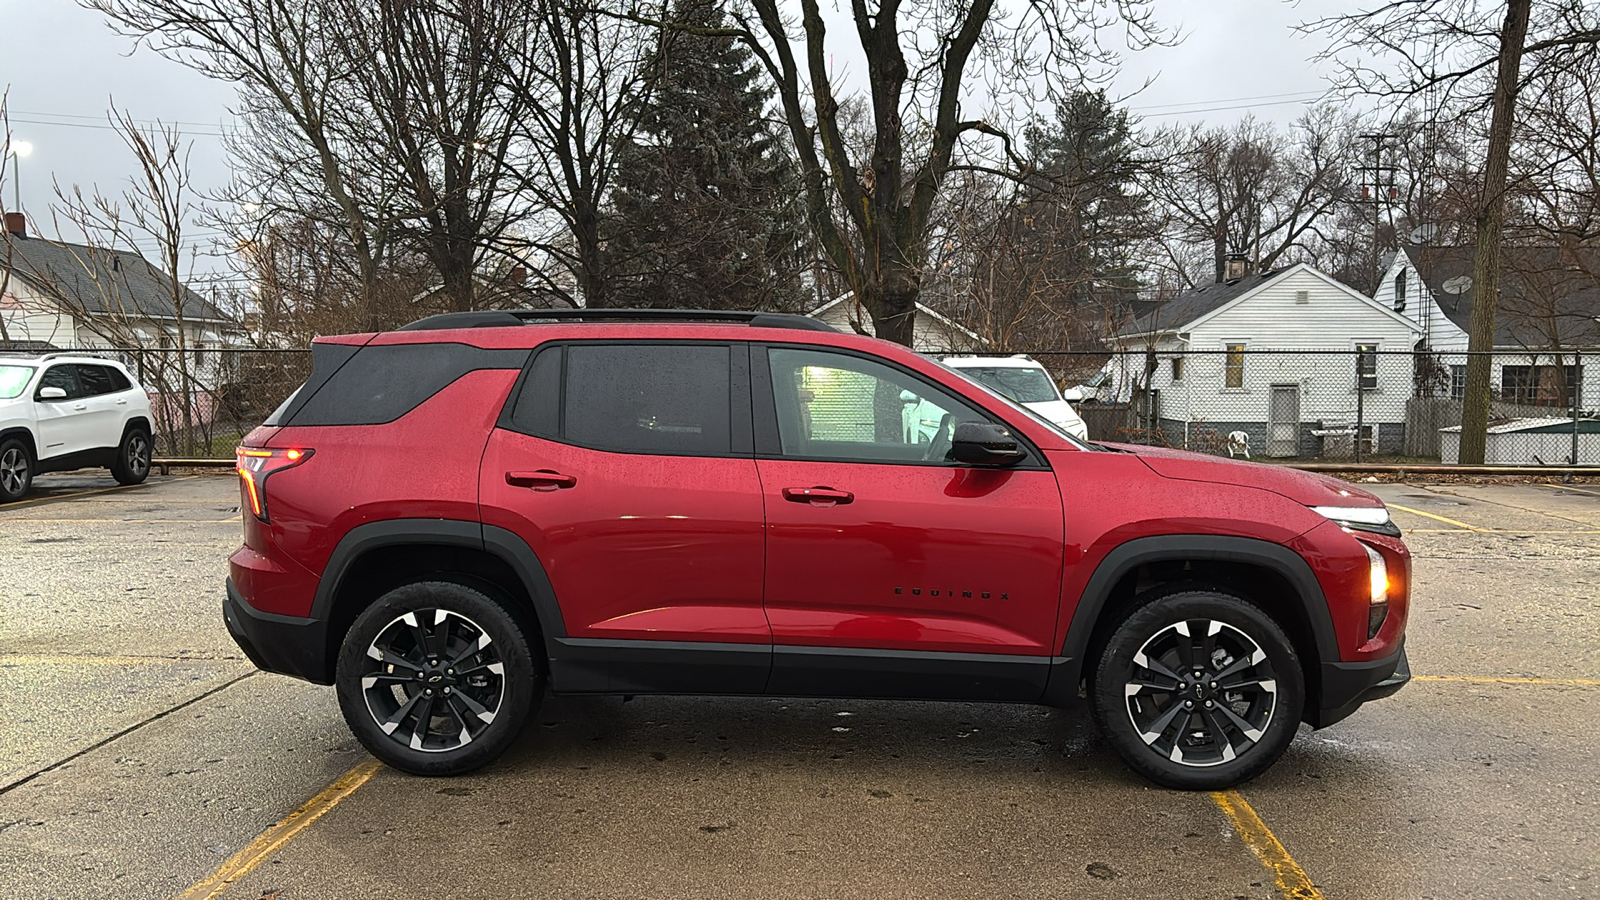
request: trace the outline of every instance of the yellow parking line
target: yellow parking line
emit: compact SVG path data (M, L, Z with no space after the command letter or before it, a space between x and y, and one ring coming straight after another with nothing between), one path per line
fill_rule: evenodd
M365 784L383 765L376 760L370 759L357 765L300 807L263 833L228 860L207 878L193 885L180 895L178 900L207 900L217 897L309 826Z
M1392 503L1388 503L1389 508L1395 509L1429 518L1475 532L1482 531L1483 529L1456 520Z
M1574 686L1600 686L1600 679L1576 679L1524 677L1468 676L1414 675L1412 680L1421 681L1490 684L1528 684Z
M1571 485L1567 485L1551 483L1542 483L1542 486L1548 487L1554 489L1572 491L1593 496L1600 496L1600 491L1591 490Z
M1227 817L1243 842L1274 876L1275 885L1280 895L1291 900L1322 900L1324 896L1241 794L1235 790L1212 792L1209 796Z

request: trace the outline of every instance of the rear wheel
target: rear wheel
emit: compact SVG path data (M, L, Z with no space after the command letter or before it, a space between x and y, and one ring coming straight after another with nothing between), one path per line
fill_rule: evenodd
M474 770L497 759L513 742L542 697L544 682L523 629L509 610L480 591L451 582L421 582L391 590L359 615L345 638L337 664L336 681L341 710L353 733L372 754L394 768L420 775L454 775Z
M115 480L121 485L134 485L144 482L150 473L153 445L150 434L146 429L132 426L125 434L110 469Z
M33 474L32 459L27 447L20 439L11 438L0 442L0 502L8 502L17 500L24 496L30 487Z
M1091 688L1095 718L1128 765L1151 780L1168 787L1195 790L1220 790L1253 778L1272 765L1286 751L1296 732L1305 700L1304 677L1291 641L1267 613L1239 597L1218 591L1186 588L1153 595L1114 629L1097 664Z

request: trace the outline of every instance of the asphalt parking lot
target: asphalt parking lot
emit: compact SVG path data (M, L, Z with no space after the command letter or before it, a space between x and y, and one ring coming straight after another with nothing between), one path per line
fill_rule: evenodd
M637 897L1574 898L1600 895L1600 485L1370 485L1391 504L1417 559L1409 648L1415 683L1326 731L1303 732L1273 771L1235 792L1209 796L1156 790L1121 768L1081 712L993 705L677 698L551 700L509 756L480 774L441 782L378 769L348 735L330 690L254 672L228 638L220 620L222 562L239 541L237 486L226 476L172 476L123 490L101 475L43 476L31 498L0 511L0 897Z

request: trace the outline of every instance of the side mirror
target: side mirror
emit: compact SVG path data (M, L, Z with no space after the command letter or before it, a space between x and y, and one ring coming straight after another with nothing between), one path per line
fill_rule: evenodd
M902 404L907 405L915 404L920 402L920 398L914 392L907 390L902 390L899 395Z
M1069 402L1080 402L1084 399L1082 391L1078 387L1073 387L1062 390L1062 398Z
M39 400L61 400L66 399L67 393L63 388L52 386L41 387L38 393Z
M987 422L963 422L956 425L952 443L952 454L957 461L969 463L1005 465L1014 464L1024 457L1025 453L1012 433L1003 426Z

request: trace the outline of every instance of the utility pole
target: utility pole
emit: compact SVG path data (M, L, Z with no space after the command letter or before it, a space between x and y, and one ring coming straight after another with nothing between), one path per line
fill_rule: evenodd
M1397 195L1396 182L1397 166L1385 162L1385 153L1390 136L1382 131L1359 135L1361 139L1371 143L1369 161L1367 165L1357 167L1362 193L1362 200L1371 202L1372 229L1370 259L1371 282L1374 293L1381 278L1379 245L1380 241L1381 213L1386 206L1392 211L1392 204Z

